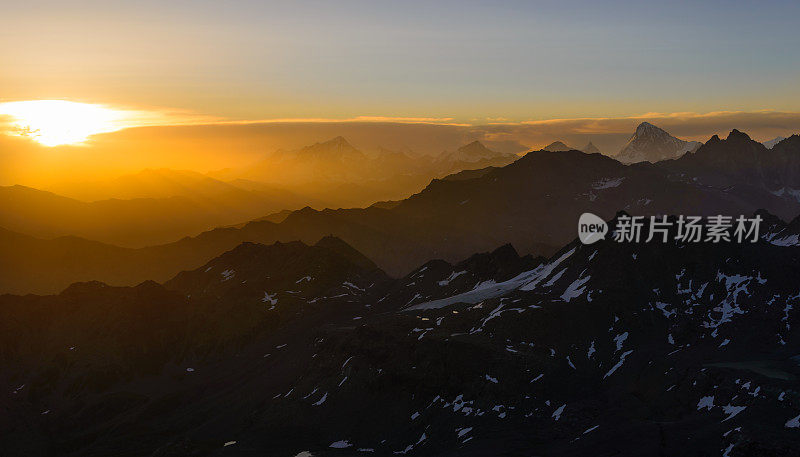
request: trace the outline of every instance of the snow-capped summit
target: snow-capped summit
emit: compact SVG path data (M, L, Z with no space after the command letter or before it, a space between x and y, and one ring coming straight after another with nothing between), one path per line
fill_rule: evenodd
M762 143L767 149L771 149L777 144L786 139L785 137L779 136L778 137L762 142Z
M495 165L499 164L504 165L514 160L516 156L512 154L508 154L492 150L488 148L482 143L476 140L460 147L454 151L444 151L437 159L438 163L446 165L448 172L455 172L460 171L465 164L471 165L478 164Z
M632 163L644 161L655 162L676 158L699 147L701 143L693 141L685 141L672 136L667 132L648 122L641 122L628 142L620 151L616 157L620 161L626 163Z

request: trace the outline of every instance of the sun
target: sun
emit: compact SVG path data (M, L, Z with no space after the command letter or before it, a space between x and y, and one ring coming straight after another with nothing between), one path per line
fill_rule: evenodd
M92 135L114 131L125 128L126 113L103 105L83 103L61 100L35 100L0 103L0 114L11 118L11 135L28 137L45 146L74 145L82 144Z

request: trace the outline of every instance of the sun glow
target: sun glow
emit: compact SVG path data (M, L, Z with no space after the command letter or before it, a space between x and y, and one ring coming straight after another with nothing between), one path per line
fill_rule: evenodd
M10 128L7 133L18 136L28 137L45 146L55 146L69 144L80 144L86 141L89 136L101 133L112 132L130 126L130 120L125 111L112 109L103 105L82 103L60 100L35 100L0 103L0 114L10 117Z

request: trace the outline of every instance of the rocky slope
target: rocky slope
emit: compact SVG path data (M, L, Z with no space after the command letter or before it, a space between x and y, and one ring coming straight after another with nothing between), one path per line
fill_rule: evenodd
M701 143L693 141L685 141L672 136L665 131L647 122L641 122L629 141L614 158L624 163L653 162L676 158L699 147Z
M793 273L800 261L799 248L763 241L744 244L617 243L608 239L587 247L572 241L547 260L520 256L509 246L453 264L432 260L399 280L387 280L373 265L339 240L329 239L313 247L297 243L271 246L244 245L161 286L149 282L133 288L115 288L96 283L75 285L56 296L0 296L0 384L3 388L0 442L6 455L300 455L408 454L413 455L795 455L800 449L800 398L795 385L800 372L795 357L800 338L795 325L800 293Z

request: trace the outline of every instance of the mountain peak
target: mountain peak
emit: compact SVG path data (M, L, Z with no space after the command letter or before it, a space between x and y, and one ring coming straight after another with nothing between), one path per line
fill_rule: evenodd
M662 132L666 133L664 130L646 121L639 124L636 129L635 135L639 136L654 132Z
M334 146L342 148L355 148L342 136L337 136L329 140L319 143L320 145L329 146Z
M589 154L600 153L600 151L591 141L581 150L585 153Z
M294 154L303 157L315 157L321 159L331 157L341 157L345 155L355 155L360 156L362 153L348 142L343 136L338 136L323 142L317 142L312 145L303 147Z
M655 162L676 158L697 148L701 143L690 141L684 141L673 136L664 130L648 122L641 122L628 142L620 151L617 156L618 161L627 163L644 162L642 161Z
M459 150L475 147L478 147L485 148L485 144L484 146L479 140L475 140L465 145L460 147Z
M484 144L477 140L476 140L458 148L455 153L444 153L451 160L469 162L477 162L483 160L495 158L503 155L486 147Z
M553 152L566 151L573 150L573 148L560 141L555 141L541 149L547 151Z
M370 270L378 269L377 265L371 260L362 254L362 253L340 238L333 235L327 235L319 240L314 246L329 250L338 254L346 258L355 264L362 268Z
M457 151L462 153L487 155L488 154L494 154L494 152L487 148L484 144L477 140L476 140L469 143L458 148Z
M742 140L751 141L750 137L746 134L736 129L733 129L729 134L726 140L730 141L731 140Z

